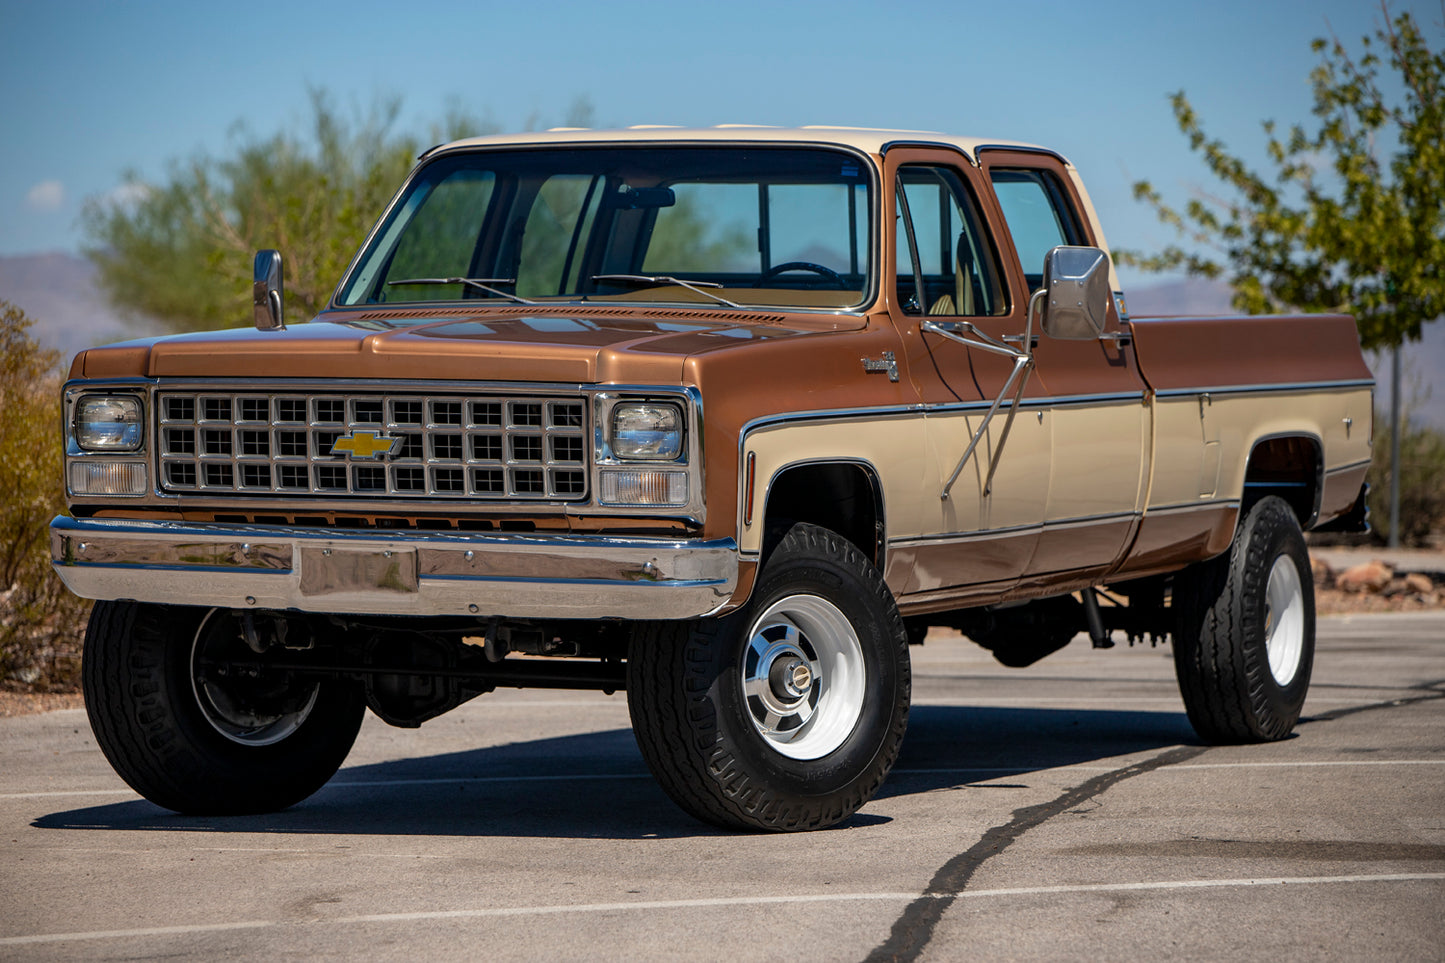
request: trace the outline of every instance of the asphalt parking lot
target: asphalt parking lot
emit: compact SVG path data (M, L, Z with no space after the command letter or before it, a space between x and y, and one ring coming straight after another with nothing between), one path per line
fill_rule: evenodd
M880 796L839 829L789 836L729 835L696 823L677 811L651 780L631 739L624 697L534 690L494 693L416 730L392 729L370 718L346 766L323 791L290 811L265 817L190 819L164 812L131 793L107 767L79 709L0 721L0 959L234 958L509 959L1384 959L1445 959L1445 613L1322 618L1313 687L1295 738L1264 746L1209 748L1197 744L1177 696L1167 648L1134 647L1094 653L1083 638L1029 670L1006 670L965 640L934 637L914 651L915 705L901 761Z

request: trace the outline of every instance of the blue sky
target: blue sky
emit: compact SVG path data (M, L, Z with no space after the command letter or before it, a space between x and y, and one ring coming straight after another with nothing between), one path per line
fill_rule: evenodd
M1333 32L1353 46L1383 20L1374 0L1206 0L859 2L606 3L372 2L92 2L0 0L0 122L6 149L0 171L0 255L81 248L78 214L85 199L115 191L128 169L151 181L164 178L169 161L225 152L238 120L260 135L306 125L308 86L325 87L342 107L363 109L381 95L404 99L398 129L423 133L454 104L515 130L535 116L556 124L580 95L592 101L598 125L756 123L901 127L1040 142L1061 151L1082 170L1113 246L1152 248L1172 238L1128 192L1131 181L1145 176L1177 199L1210 181L1174 126L1166 95L1184 88L1210 131L1250 159L1263 156L1260 121L1308 119L1311 38ZM1438 44L1442 14L1438 0L1394 0L1392 11L1411 10Z

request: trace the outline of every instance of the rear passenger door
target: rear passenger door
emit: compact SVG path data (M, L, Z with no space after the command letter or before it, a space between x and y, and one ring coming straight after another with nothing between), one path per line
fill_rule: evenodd
M1036 375L1045 396L1037 415L1051 424L1051 474L1042 534L1024 576L1076 570L1102 574L1119 560L1135 534L1145 489L1150 427L1144 384L1125 333L1112 306L1104 338L1085 341L1059 340L1039 335L1035 349ZM1094 233L1072 170L1053 154L985 149L980 152L980 163L989 180L1009 235L1009 265L1029 293L1040 288L1046 251L1059 244L1106 246Z

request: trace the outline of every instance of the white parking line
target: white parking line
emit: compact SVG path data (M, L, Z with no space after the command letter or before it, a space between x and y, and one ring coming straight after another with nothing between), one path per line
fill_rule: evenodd
M589 913L607 913L729 907L862 902L911 902L918 899L975 899L1045 895L1305 885L1445 881L1445 873L1392 874L1253 878L1086 884L992 889L938 894L894 892L787 895L514 907L499 907L360 915L307 921L263 920L134 929L38 934L0 938L0 947L89 940L130 939L248 929L264 929L297 926L374 924Z
M129 789L94 789L92 790L46 791L8 793L0 794L0 799L17 799L112 795L127 795L139 798L138 794Z

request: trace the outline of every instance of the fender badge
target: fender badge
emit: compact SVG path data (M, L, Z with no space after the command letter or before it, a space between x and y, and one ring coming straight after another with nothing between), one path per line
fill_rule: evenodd
M865 373L887 373L891 382L899 382L898 369L895 354L891 351L884 351L880 359L875 360L865 357L861 359Z
M334 455L346 454L356 459L373 460L383 454L392 454L405 442L403 437L391 437L364 430L351 432L341 436L333 443L330 453Z

